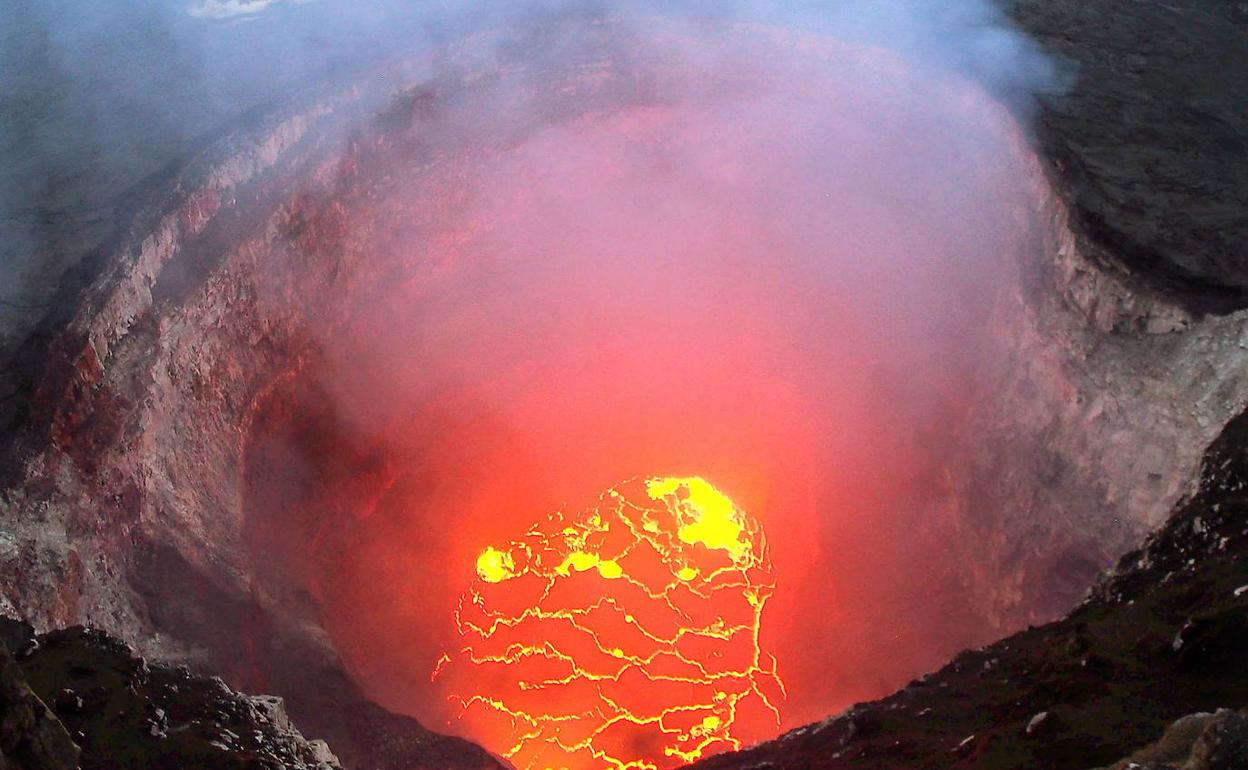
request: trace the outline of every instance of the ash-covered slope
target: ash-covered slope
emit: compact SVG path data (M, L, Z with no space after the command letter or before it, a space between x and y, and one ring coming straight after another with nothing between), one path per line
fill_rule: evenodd
M856 705L837 717L793 731L776 740L739 753L716 756L694 766L702 770L782 768L1087 768L1108 765L1155 741L1171 722L1190 713L1248 706L1248 416L1233 419L1206 454L1199 486L1142 549L1125 555L1079 607L1061 621L1022 632L993 645L958 655L950 664L880 701ZM1241 746L1231 764L1192 767L1247 767L1248 755ZM1187 748L1199 733L1188 724ZM853 661L829 661L829 666L853 665ZM1172 734L1171 747L1182 739Z

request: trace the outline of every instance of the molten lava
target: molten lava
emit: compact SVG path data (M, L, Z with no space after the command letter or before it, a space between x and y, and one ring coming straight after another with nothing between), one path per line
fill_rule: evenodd
M439 659L433 678L450 680L451 698L462 705L459 728L496 749L520 768L578 767L651 768L671 766L741 745L780 725L779 703L785 694L774 656L764 651L760 636L764 608L775 587L765 536L759 524L702 477L666 478L633 480L606 491L592 508L574 516L558 512L502 547L488 546L476 560L477 578L462 598L455 615L462 648Z

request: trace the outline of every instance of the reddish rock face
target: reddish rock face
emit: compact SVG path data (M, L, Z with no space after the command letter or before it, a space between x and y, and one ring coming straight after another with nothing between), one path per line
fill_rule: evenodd
M452 730L458 714L430 673L457 638L454 609L482 552L560 508L574 509L623 477L706 476L767 530L776 576L765 639L788 686L777 731L893 688L961 647L1064 610L1102 564L1163 513L1234 398L1212 399L1239 364L1229 324L1197 323L1087 263L1043 172L1005 110L969 85L876 51L753 28L675 30L587 24L522 41L476 40L454 49L437 79L397 66L386 86L364 83L239 132L147 209L118 243L49 357L36 412L8 464L12 486L0 509L26 550L0 562L8 602L43 623L92 620L166 655L193 651L228 669L238 685L283 693L314 734L333 709L306 670L347 672L369 699ZM1121 332L1191 325L1168 339ZM366 726L340 739L367 749ZM569 39L573 50L538 54Z

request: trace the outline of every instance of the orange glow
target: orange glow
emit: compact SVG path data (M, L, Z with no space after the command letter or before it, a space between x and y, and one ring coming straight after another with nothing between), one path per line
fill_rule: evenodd
M665 768L742 745L742 721L767 716L773 730L779 727L784 688L773 656L763 650L760 637L764 608L775 587L765 537L759 524L700 476L633 480L606 491L592 507L574 517L558 512L500 548L487 546L477 559L477 578L461 600L455 616L462 648L439 658L431 677L449 682L450 698L462 706L458 728L504 755L519 768Z

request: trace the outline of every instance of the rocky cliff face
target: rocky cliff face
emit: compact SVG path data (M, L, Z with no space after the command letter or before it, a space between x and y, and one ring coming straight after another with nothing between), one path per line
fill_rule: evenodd
M957 454L950 459L951 507L930 520L954 533L950 549L969 548L962 561L982 565L982 611L999 619L999 631L1054 618L1064 612L1097 572L1163 522L1171 508L1188 490L1202 454L1222 426L1246 404L1244 365L1248 360L1248 334L1243 313L1200 316L1101 267L1088 255L1099 247L1076 227L1064 198L1050 196L1038 210L1018 212L1032 226L1019 229L1034 241L1019 252L1049 256L1020 264L1019 281L999 296L993 336L998 349L984 358L988 365ZM1038 193L1052 175L1036 172L1033 178Z
M0 541L3 609L48 630L87 621L126 637L146 654L233 674L234 681L253 682L278 671L276 683L356 767L494 767L494 759L466 742L434 735L413 720L388 713L365 699L347 678L323 634L301 616L267 615L271 608L249 583L249 557L241 542L240 455L254 400L305 363L307 298L331 294L337 281L350 279L352 256L332 239L333 189L353 163L343 139L379 101L363 87L324 97L242 127L186 167L133 215L131 223L97 256L96 273L46 326L24 351L27 393L3 462L7 488ZM272 672L234 663L255 660L275 664Z

